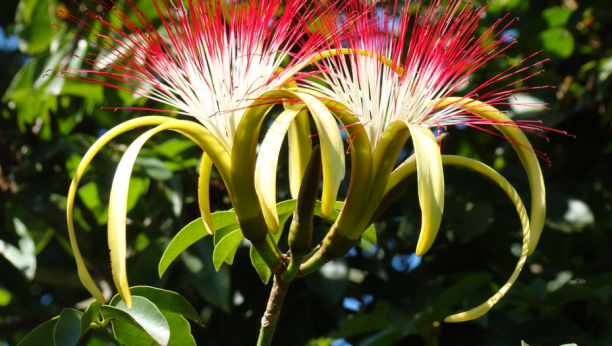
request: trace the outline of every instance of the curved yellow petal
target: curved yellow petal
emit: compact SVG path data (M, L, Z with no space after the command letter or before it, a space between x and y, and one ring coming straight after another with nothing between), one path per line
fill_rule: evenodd
M406 123L402 120L395 120L390 123L382 134L372 155L372 173L369 185L369 194L365 205L359 216L359 222L355 224L349 224L339 221L337 231L349 239L356 239L360 237L369 225L372 217L384 195L385 187L399 155L410 135L409 129ZM343 212L339 219L347 213ZM347 203L352 203L347 197Z
M530 225L525 208L517 192L507 180L492 168L480 162L463 157L443 155L442 160L444 165L461 166L475 171L488 177L501 187L515 205L521 221L523 232L523 241L521 254L517 265L513 273L509 279L499 291L484 303L477 307L468 311L450 316L445 319L445 322L461 322L471 320L480 317L490 310L490 308L500 300L512 286L516 280L525 263L529 251L530 231Z
M417 256L422 256L431 248L440 227L444 203L444 182L441 155L437 140L429 128L422 126L408 124L410 131L415 151L418 186L419 201L422 213L422 222L421 229L416 251Z
M210 209L209 191L209 187L212 165L212 161L208 155L204 152L201 159L199 171L198 186L198 203L203 222L208 233L212 235L215 230Z
M79 164L76 171L70 186L67 198L67 223L70 242L72 247L77 265L78 275L82 283L94 298L103 305L105 300L100 290L94 282L89 273L85 264L76 240L73 216L75 198L79 183L86 169L91 161L95 156L106 144L119 135L127 131L138 127L147 126L158 125L175 119L169 117L159 116L147 116L127 121L113 128L107 132L96 141L87 152Z
M288 107L277 117L272 125L268 130L261 145L257 158L255 172L255 188L262 205L262 210L269 228L275 235L279 227L278 215L276 205L276 181L278 161L282 144L292 122L305 106L304 104L297 104Z
M301 184L302 179L312 151L312 144L310 128L310 121L307 112L301 112L290 125L288 135L289 165L289 176L290 190L292 198L297 199Z
M251 223L257 227L246 226L241 228L248 240L263 239L267 230L258 230L254 228L261 228L261 218L265 218L261 209L261 203L254 188L255 149L264 118L274 102L269 100L291 99L295 102L302 101L310 111L316 124L321 145L323 166L323 213L327 215L332 213L340 183L345 173L344 160L344 147L338 124L329 109L315 97L308 94L285 90L276 90L264 94L252 104L243 117L236 133L232 151L232 182L240 193L233 201L237 215L242 224Z
M213 160L217 164L222 176L226 174L228 168L217 158L223 151L221 143L206 130L203 126L191 121L174 120L163 123L139 136L128 148L124 154L117 168L111 189L109 204L108 235L108 242L110 250L112 275L118 292L128 308L132 307L132 301L128 283L125 260L126 256L126 241L125 237L127 216L127 201L130 177L135 161L140 150L147 140L157 133L166 130L173 130L184 134L206 150ZM224 157L225 165L229 158Z
M502 188L511 199L517 210L522 224L523 232L523 244L522 253L514 272L506 284L491 298L476 308L469 311L451 316L444 320L447 322L458 322L465 321L477 318L484 314L505 295L517 278L525 262L527 255L528 244L530 239L530 223L525 209L520 197L506 179L497 172L488 166L475 160L456 156L442 155L442 161L443 165L450 165L466 167L484 175L490 178ZM413 174L417 171L417 163L413 160L408 160L403 163L393 172L384 193L387 193L403 179Z
M316 98L310 95L296 92L295 94L304 102L313 116L317 129L320 141L322 157L323 171L323 186L321 202L322 202L321 210L323 215L328 217L332 214L337 197L340 184L345 175L345 152L344 145L336 118L332 114L328 108Z
M508 139L517 153L527 173L531 191L531 238L529 244L529 256L533 253L539 240L544 226L546 213L546 198L545 187L541 169L537 158L528 139L520 128L513 126L496 125L495 127ZM452 104L468 111L478 116L491 119L502 122L512 122L512 120L495 108L485 103L467 98L451 97L442 101L437 107L445 107Z
M368 201L370 194L372 178L374 171L372 157L372 151L367 133L363 129L362 119L356 116L347 113L341 110L348 108L337 101L329 100L323 100L324 104L331 110L342 124L349 140L351 163L351 172L350 183L346 199L339 216L336 221L336 225L339 233L344 234L354 234L355 230L362 221L364 214L367 210ZM355 240L360 236L353 235Z

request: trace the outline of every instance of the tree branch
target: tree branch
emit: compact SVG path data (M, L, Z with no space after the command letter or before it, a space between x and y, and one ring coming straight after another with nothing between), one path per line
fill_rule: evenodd
M266 310L262 319L260 332L257 346L267 346L271 345L272 340L279 317L282 305L290 285L291 284L284 281L281 274L275 274L273 285L268 302Z

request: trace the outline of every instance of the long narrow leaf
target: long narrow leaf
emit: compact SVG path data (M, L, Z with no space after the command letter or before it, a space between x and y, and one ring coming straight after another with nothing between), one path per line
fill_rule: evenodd
M200 239L210 234L205 228L202 218L198 218L187 225L174 237L164 252L158 266L158 272L160 277L162 276L173 261L184 251L190 246ZM215 232L227 227L233 230L238 229L238 225L235 212L231 211L220 211L212 214L211 218L212 222L216 227ZM217 237L219 233L215 233L215 237Z
M213 261L216 271L218 272L224 262L228 263L229 265L233 264L233 259L237 250L239 244L244 238L239 228L223 237L215 247L213 254Z

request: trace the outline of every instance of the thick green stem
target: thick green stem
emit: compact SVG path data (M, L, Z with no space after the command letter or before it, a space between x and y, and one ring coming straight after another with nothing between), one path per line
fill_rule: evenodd
M282 279L281 274L275 274L273 285L268 302L266 310L262 319L259 337L257 344L257 346L267 346L271 345L276 326L280 315L281 308L290 285Z
M295 279L299 272L301 263L302 263L304 255L297 255L291 254L290 261L288 266L286 270L282 275L282 277L283 281L287 282L291 282Z
M266 264L270 269L273 273L277 272L283 268L282 255L276 246L272 246L265 236L263 240L252 242L252 244Z
M338 232L337 224L334 224L323 241L321 246L316 253L312 256L301 266L299 276L305 276L319 269L328 262L336 258L344 256L357 242L357 239L350 239Z

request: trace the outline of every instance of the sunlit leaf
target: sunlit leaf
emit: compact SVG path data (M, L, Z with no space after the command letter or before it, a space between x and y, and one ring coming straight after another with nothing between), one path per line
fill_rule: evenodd
M184 251L190 246L200 239L208 235L209 235L201 218L198 218L187 225L174 237L166 249L159 263L158 268L160 278L165 272L171 263ZM232 226L237 227L232 229L233 230L238 228L235 212L231 211L224 211L222 212L217 212L212 214L212 221L215 226L221 229Z
M102 312L106 319L109 314L111 319L113 317L117 320L113 322L113 326L117 339L124 344L129 345L135 344L136 340L142 341L153 342L162 346L167 346L170 336L170 330L167 321L157 307L150 301L142 296L132 296L133 303L132 308L128 309L124 301L120 300L112 311L116 314L108 313L112 307L108 306L101 307ZM116 310L122 311L130 316L130 319L126 319L124 315L117 312Z
M202 322L199 315L187 300L179 294L174 292L153 287L145 286L134 286L130 288L130 292L134 295L144 297L156 306L160 311L165 312L165 311L179 314L188 318L197 323L202 324ZM120 296L116 296L111 300L110 305L117 305L120 300Z
M233 259L237 250L238 246L244 237L239 229L224 236L215 247L213 255L213 260L216 270L219 271L219 269L224 262L228 263L229 265L233 264Z
M539 37L541 41L545 51L555 55L560 58L566 58L570 56L574 51L575 41L573 36L571 32L566 29L562 27L555 27L544 31L539 34Z
M80 321L80 327L82 336L89 328L92 323L98 323L99 319L100 304L94 300L90 304L83 314Z
M170 346L196 346L196 342L191 333L191 326L185 318L179 314L174 313L162 310L162 313L167 321L169 325L170 331L170 338L168 344Z

